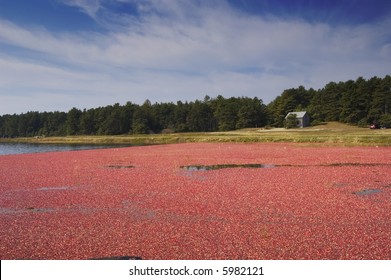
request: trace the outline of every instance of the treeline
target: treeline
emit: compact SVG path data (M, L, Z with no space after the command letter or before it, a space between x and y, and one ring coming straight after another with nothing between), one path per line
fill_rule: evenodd
M280 127L284 126L285 116L291 111L307 111L313 124L330 121L337 121L362 126L373 124L381 126L391 127L391 77L387 75L383 78L374 77L366 81L361 77L354 81L350 80L345 82L330 82L323 88L318 90L306 89L302 86L286 90L268 105L263 104L262 100L257 98L239 97L224 98L221 94L215 98L205 96L204 100L198 100L190 102L162 103L151 104L148 99L141 105L128 102L124 105L116 104L103 107L82 110L73 108L67 112L29 112L21 114L6 115L0 116L0 137L29 137L34 136L95 135L144 134L148 133L224 131L244 128L269 126Z
M368 124L375 124L379 126L391 127L391 76L388 75L383 78L374 77L368 80L361 77L355 80L351 80L344 82L330 82L323 88L318 90L310 89L306 89L302 86L295 89L289 89L285 91L267 106L268 111L271 115L271 126L283 126L285 117L288 112L297 111L307 111L311 119L312 124L331 121L336 121L361 126L368 126Z
M80 135L104 135L137 134L175 132L188 132L221 131L231 130L249 127L262 127L268 123L268 116L266 106L260 99L244 97L237 98L233 97L226 99L220 95L213 99L206 95L202 101L169 103L157 103L153 104L148 100L139 105L128 102L124 105L117 104L85 110L74 108L67 112L29 112L21 114L6 115L0 116L0 136L7 137L26 137L42 135L49 136Z

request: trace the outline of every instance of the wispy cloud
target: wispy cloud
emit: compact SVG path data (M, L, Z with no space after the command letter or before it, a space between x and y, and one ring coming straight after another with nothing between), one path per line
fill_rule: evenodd
M102 33L53 33L42 27L23 27L9 21L0 20L0 96L18 96L25 95L35 99L34 105L30 103L13 105L1 103L0 114L5 112L35 110L67 110L74 106L84 108L128 101L141 103L148 97L152 102L202 99L205 94L231 96L257 96L268 103L285 89L301 85L318 88L333 80L345 80L358 77L383 76L390 73L389 60L391 53L391 33L389 29L391 21L387 19L374 25L344 26L333 26L323 23L310 23L295 19L283 19L245 14L220 1L207 1L207 6L191 1L147 1L115 0L132 3L136 7L138 15L121 15L115 23L112 19L108 30ZM101 23L106 22L107 13L101 12L108 7L102 1L90 1L75 0L67 2ZM52 101L48 108L49 97L60 101Z
M64 4L70 6L79 8L80 11L95 19L97 18L97 14L100 8L101 8L101 4L102 0L59 0Z

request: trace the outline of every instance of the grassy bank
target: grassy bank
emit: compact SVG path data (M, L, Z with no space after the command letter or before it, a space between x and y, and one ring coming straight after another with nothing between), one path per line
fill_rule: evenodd
M385 130L371 130L367 128L360 128L338 123L329 123L327 124L301 129L283 129L279 128L275 129L248 129L226 132L192 133L157 134L139 135L101 136L79 136L28 138L0 139L0 142L46 143L59 144L118 144L131 145L154 144L187 143L185 142L281 142L304 143L321 143L333 145L338 145L391 146L391 129Z

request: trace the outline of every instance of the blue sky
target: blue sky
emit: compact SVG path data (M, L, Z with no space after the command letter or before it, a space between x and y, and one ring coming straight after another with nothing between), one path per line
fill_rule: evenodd
M320 88L332 81L345 81L349 79L379 77L391 74L391 0L298 0L83 0L0 0L0 115L34 111L67 111L73 107L85 109L130 101L141 105L147 98L152 102L162 102L191 101L206 96L245 96L261 98L265 103L269 103L285 89L300 86Z

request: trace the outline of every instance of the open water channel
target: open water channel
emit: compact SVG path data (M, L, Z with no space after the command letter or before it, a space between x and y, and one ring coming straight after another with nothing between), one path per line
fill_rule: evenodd
M0 143L0 156L3 155L17 154L36 153L46 152L63 151L84 150L93 149L110 148L114 147L118 147L120 146L104 145L77 145L55 144L44 144L10 143Z

